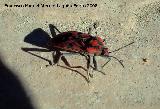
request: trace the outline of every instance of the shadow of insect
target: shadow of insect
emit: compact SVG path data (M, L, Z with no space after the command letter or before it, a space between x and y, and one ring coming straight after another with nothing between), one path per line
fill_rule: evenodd
M55 48L50 49L47 44L48 44L48 43L51 39L51 37L48 35L49 34L40 28L38 28L34 30L24 38L24 42L34 45L38 47L42 47L40 48L30 48L22 47L21 50L39 58L48 62L49 64L45 66L48 67L50 65L56 65L63 68L70 70L77 73L83 77L87 82L89 82L88 78L80 72L77 70L71 69L74 68L80 68L86 71L88 70L81 66L71 66L67 60L64 55L73 55L73 53L67 53L62 55L62 54L59 49ZM34 52L53 52L52 54L53 58L53 62L50 60L38 55L33 53ZM49 26L52 36L52 38L57 37L56 36L55 28L59 31L56 27L50 24ZM64 63L67 66L63 66L58 64L60 57L61 59Z

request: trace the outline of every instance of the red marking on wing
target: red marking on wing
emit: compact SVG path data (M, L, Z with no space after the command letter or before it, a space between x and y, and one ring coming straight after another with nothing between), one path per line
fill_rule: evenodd
M101 50L98 49L93 47L89 47L88 46L87 51L89 54L93 54L100 55L101 54Z
M92 40L92 36L88 34L74 31L67 31L69 32L64 32L58 35L57 34L57 38L53 38L51 43L51 47L58 48L65 51L78 52L87 52L91 54L100 54L102 51L103 44L103 40L99 37L95 37L97 38L95 40L94 36ZM91 41L89 42L86 40L90 39L91 37Z
M90 44L93 46L98 46L98 44L97 40L91 40Z
M87 47L87 52L93 54L98 51L95 49L97 48L90 47L88 49Z

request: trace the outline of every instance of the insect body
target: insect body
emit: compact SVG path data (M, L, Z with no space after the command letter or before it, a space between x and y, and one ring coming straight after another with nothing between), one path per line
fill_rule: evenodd
M59 59L62 58L64 59L63 53L60 51L65 51L73 53L77 53L82 55L86 57L87 61L87 65L88 79L89 81L89 76L92 77L92 75L89 70L91 66L90 64L91 62L91 58L92 58L94 66L94 70L96 70L104 74L106 74L105 73L99 70L97 64L96 60L96 56L100 56L110 59L101 67L103 68L111 59L112 58L116 59L120 64L124 67L124 66L121 61L116 58L116 57L108 55L112 52L109 52L107 47L105 47L105 40L104 40L98 36L94 36L90 35L91 28L90 31L88 33L84 33L75 31L61 32L53 25L50 24L49 26L50 26L51 33L53 37L51 38L50 39L46 45L47 50L50 51L54 51L53 54L53 59L54 57L54 53L55 51L58 56L58 57L56 61L54 61L55 64L58 63ZM119 50L133 43L135 42L133 42L125 46L113 51L114 52ZM55 29L60 33L57 35L55 34L55 30L53 29ZM22 50L27 51L29 50L25 48L21 48L23 49ZM48 59L45 59L41 57L42 59L46 60ZM52 64L50 61L48 62L51 64ZM96 26L93 27L96 29ZM34 55L31 53L30 53L30 54ZM39 55L38 57L40 57ZM66 59L65 60L66 62Z
M94 70L100 71L101 73L106 74L98 69L97 63L96 60L96 56L100 56L105 57L110 59L101 67L104 67L111 59L112 58L116 59L120 64L124 67L121 61L116 58L117 57L111 56L109 56L109 52L107 47L105 47L105 41L101 38L98 36L93 36L89 34L75 31L69 31L67 32L63 32L50 39L50 40L47 45L47 48L54 51L55 50L62 51L66 51L71 52L78 53L82 55L87 57L87 61L88 77L91 76L92 78L92 74L89 71L90 68L91 58L93 58ZM62 55L61 53L57 53L57 54ZM59 31L58 28L57 30ZM60 59L60 56L59 57Z
M67 31L69 32L65 32L58 34L55 38L51 38L51 39L48 44L48 46L50 49L54 48L59 49L65 51L80 53L84 53L90 55L88 54L92 54L96 56L98 55L101 56L99 55L104 55L108 56L109 55L108 48L105 48L104 45L104 41L99 37L95 37L88 34L75 31Z

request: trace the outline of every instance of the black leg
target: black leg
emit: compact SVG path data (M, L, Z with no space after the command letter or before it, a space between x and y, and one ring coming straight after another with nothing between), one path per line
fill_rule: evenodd
M44 52L49 52L51 51L47 49L33 48L21 48L23 51L28 53L32 55L42 59L48 62L50 66L51 64L52 66L52 62L49 60L40 56L35 54L29 51L31 51Z
M93 59L94 69L97 70L98 70L97 63L95 55L94 54Z
M108 63L111 59L112 58L108 57L109 60L102 66L102 69L105 65L109 64Z
M33 51L36 52L34 51L39 52L50 52L52 50L41 48L30 48L22 47L21 50L23 50L25 52Z
M61 32L56 28L57 27L52 24L49 24L49 26L53 39L56 35L55 28L60 34Z
M52 51L53 64L47 65L45 66L47 67L55 65L58 65L59 61L62 56L62 53L59 51L54 51L53 53Z
M99 22L94 22L93 25L94 29L97 29L98 25L99 27Z
M98 67L95 55L94 54L93 58L94 70L95 70L105 75L106 74L102 71L98 69Z
M68 54L70 53L64 54L66 53L61 53L60 51L56 51L57 54L54 54L53 52L53 62L59 66L58 64L60 59L64 62L65 65L71 68L80 68L86 71L87 71L84 67L80 66L71 66L69 62L67 60L65 56L66 55L78 55L76 54L70 54L72 53Z
M28 51L27 53L31 54L32 55L42 59L48 62L50 66L51 64L52 66L52 62L51 61L47 59L37 55Z
M71 67L69 67L58 65L58 66L72 71L75 72L83 77L87 82L88 84L90 82L87 77L78 71L70 68Z
M91 57L92 56L88 55L87 62L87 71L88 79L89 81L89 77L93 77L93 74L91 74L91 70L90 72L91 66L90 67L91 61Z
M52 53L53 61L53 63L58 65L59 61L62 56L62 53L60 51L56 51Z
M62 58L62 60L65 64L67 66L71 68L73 68L71 66L65 57L65 56L62 55L61 60Z
M87 69L91 68L90 67L90 59L91 61L90 57L91 59L90 55L88 55L87 60Z
M92 29L93 28L89 27L88 34L90 35L92 31Z
M90 65L91 59L90 55L88 55L87 64L87 76L89 81L90 81L89 76L90 78Z
M92 26L90 27L89 28L88 34L92 34L91 33L93 29L97 29L98 25L99 27L99 22L94 22ZM97 32L96 33L97 35Z

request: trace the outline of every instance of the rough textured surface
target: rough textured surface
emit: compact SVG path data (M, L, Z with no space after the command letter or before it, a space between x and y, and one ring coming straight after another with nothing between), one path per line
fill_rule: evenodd
M126 108L135 109L159 109L160 105L160 0L103 0L99 1L95 0L80 0L76 1L72 0L39 0L34 1L30 0L20 2L20 0L0 0L1 7L0 10L0 48L1 56L6 65L19 77L24 86L36 109L112 109L128 109ZM61 67L55 66L46 68L45 66L47 62L22 51L20 47L36 47L34 46L23 42L25 36L31 33L34 29L41 28L50 35L51 35L48 24L54 24L60 31L77 30L75 31L87 32L89 26L90 26L95 22L99 22L99 27L91 33L96 36L96 33L107 40L107 45L111 51L135 40L135 43L130 46L112 54L113 55L123 60L125 67L124 69L119 65L117 61L112 60L104 69L105 75L95 71L94 74L94 78L91 78L91 82L89 85L82 76L73 71ZM77 4L98 3L97 7L93 8L76 8L72 7L68 8L41 8L43 7L35 8L12 8L8 8L3 5L6 4L42 4L40 3L48 4L53 4L57 3L62 4ZM86 60L80 56L67 56L68 61L73 65L80 65L86 68ZM48 59L51 59L51 53L34 52L35 53ZM99 57L97 62L102 63L106 61L105 59ZM86 76L86 72L80 69L74 69L82 73L82 74ZM65 66L62 62L59 64Z

